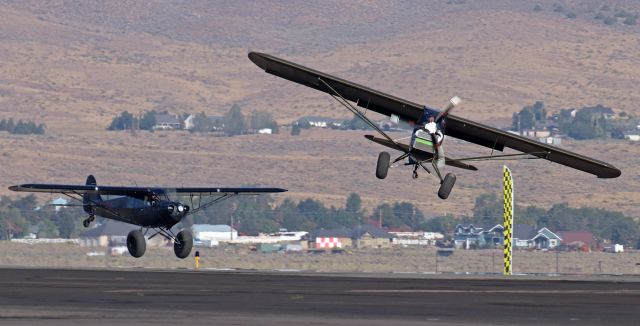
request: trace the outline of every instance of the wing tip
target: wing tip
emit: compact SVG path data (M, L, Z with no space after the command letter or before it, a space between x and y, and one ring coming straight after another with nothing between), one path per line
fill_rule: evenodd
M616 168L612 166L608 167L607 168L607 169L601 173L597 175L598 178L609 179L613 178L617 178L621 176L621 170Z
M249 52L248 57L251 61L259 67L264 70L266 70L266 54L259 52L255 52L251 51L253 52Z

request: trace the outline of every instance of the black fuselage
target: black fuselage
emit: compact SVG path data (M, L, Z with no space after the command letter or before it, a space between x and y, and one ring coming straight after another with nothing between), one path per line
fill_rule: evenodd
M103 200L90 206L95 215L145 227L161 227L170 228L179 222L187 213L188 207L180 203L166 200L148 200L125 196L112 199Z

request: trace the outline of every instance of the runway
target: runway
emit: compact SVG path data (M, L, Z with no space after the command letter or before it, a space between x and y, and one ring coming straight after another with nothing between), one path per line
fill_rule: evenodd
M0 269L0 325L108 325L130 323L149 325L167 324L250 325L391 325L519 324L528 325L551 324L601 324L636 325L640 315L640 283L637 278L584 279L535 278L471 277L401 274L359 274L349 275L283 272L137 270Z

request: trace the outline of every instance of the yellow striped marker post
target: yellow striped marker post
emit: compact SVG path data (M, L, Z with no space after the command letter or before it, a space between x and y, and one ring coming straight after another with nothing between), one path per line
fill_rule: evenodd
M504 268L503 275L512 275L513 272L512 267L513 262L512 259L512 252L513 218L514 206L513 181L511 172L507 166L503 166L503 181L504 185L503 189L504 197L504 229L503 233L504 239L503 243L504 245Z

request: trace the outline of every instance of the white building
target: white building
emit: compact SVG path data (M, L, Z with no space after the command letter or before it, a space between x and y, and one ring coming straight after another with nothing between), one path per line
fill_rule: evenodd
M227 225L221 225L199 224L195 224L191 227L193 235L195 241L230 241L234 240L238 238L237 230L234 229Z

